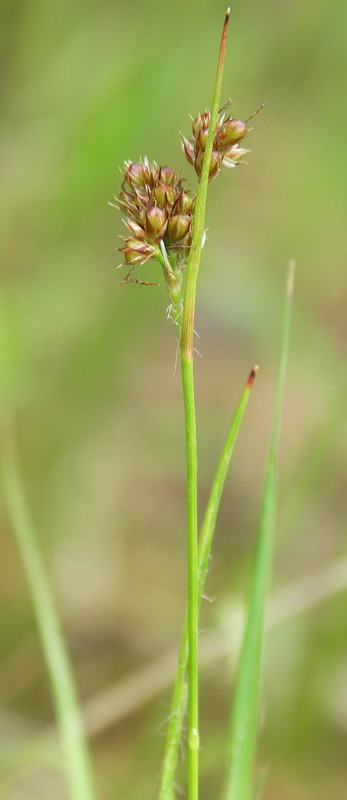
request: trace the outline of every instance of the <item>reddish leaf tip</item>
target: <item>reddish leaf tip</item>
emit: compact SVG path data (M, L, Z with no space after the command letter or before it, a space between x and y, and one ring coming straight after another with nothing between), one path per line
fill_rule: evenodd
M252 388L253 384L257 374L259 368L256 364L253 369L251 371L247 380L247 386L250 388Z

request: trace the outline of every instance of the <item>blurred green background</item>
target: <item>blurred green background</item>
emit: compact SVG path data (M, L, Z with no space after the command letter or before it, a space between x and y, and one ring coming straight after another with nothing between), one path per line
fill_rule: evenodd
M210 104L218 43L225 7L221 0L167 3L94 0L55 3L1 2L1 72L2 382L5 404L16 409L18 448L29 502L41 539L87 717L100 799L155 799L169 705L170 655L177 645L185 601L184 441L179 374L174 375L175 341L173 326L165 321L165 287L119 286L118 234L123 233L120 214L106 204L119 189L119 164L146 155L195 179L180 150L179 130L190 136L190 117ZM282 596L285 618L269 633L260 762L268 771L263 800L342 800L346 797L347 661L346 639L347 588L346 545L346 231L346 5L341 1L288 3L247 1L233 6L223 99L233 97L233 115L245 118L265 99L268 105L254 123L247 166L225 172L210 186L207 237L199 284L197 326L201 357L196 359L201 511L231 414L250 368L256 363L261 367L236 449L219 519L207 592L216 602L203 605L201 625L202 667L202 800L218 798L222 786L236 612L246 595L271 418L287 258L297 258L297 286L283 428L274 590L294 584L292 594ZM67 800L57 750L47 734L53 722L52 702L26 583L6 511L2 511L1 634L0 797L9 800ZM148 264L137 270L140 277L156 281L158 267ZM184 788L184 756L177 781ZM318 600L306 578L314 576ZM328 582L326 570L331 563L337 565Z

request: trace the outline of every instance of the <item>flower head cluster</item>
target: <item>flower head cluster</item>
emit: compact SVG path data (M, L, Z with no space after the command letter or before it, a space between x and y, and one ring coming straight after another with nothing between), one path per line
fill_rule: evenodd
M248 120L244 121L237 119L233 119L230 114L226 119L223 113L218 120L214 139L209 176L209 180L214 179L220 170L221 166L234 167L241 162L244 155L249 151L239 145L248 132L247 122L261 110L262 105ZM188 161L195 168L197 175L201 173L211 117L210 111L206 110L203 114L199 114L192 122L193 137L189 140L182 135L182 149Z
M196 195L184 187L176 172L168 166L158 167L154 161L151 165L147 158L137 163L126 161L122 184L116 204L127 214L124 221L130 233L130 237L123 237L124 245L120 250L124 255L125 263L131 265L142 264L152 258L156 258L159 242L163 240L166 250L174 250L178 261L183 260L191 241L191 225Z

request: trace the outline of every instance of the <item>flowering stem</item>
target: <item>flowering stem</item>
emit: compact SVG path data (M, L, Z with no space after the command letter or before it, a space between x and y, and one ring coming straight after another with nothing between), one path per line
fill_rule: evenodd
M193 339L195 308L196 286L200 263L205 224L205 214L208 184L214 137L217 124L220 103L222 79L223 75L227 33L230 13L230 8L228 8L225 18L220 46L216 80L214 92L209 131L205 149L203 164L198 186L194 212L192 243L189 252L184 299L184 306L181 345L182 356L187 361L193 359Z
M188 557L188 796L189 800L198 800L199 739L198 724L198 623L199 601L197 516L197 451L193 362L193 343L196 289L205 223L205 214L208 184L214 137L216 128L220 103L221 89L230 9L227 9L221 40L216 79L209 130L195 204L192 240L188 259L183 308L181 343L181 367L185 417L187 478L187 523Z
M231 422L226 439L215 474L199 538L198 557L198 601L200 607L208 566L216 520L226 477L238 432L240 427L257 371L255 367L250 374ZM170 714L170 718L160 782L159 800L173 800L174 794L174 777L186 703L186 674L188 658L188 618L186 613L181 639L176 676Z

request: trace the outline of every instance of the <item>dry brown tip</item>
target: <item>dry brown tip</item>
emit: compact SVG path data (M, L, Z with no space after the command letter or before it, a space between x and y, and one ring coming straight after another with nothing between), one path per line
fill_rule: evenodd
M257 374L259 368L256 364L253 369L251 371L247 380L247 386L248 388L252 388L253 384Z
M227 36L228 26L230 15L230 8L229 6L226 12L223 28L221 40L219 58L219 64L223 66L224 62L225 53L226 47L226 42Z

